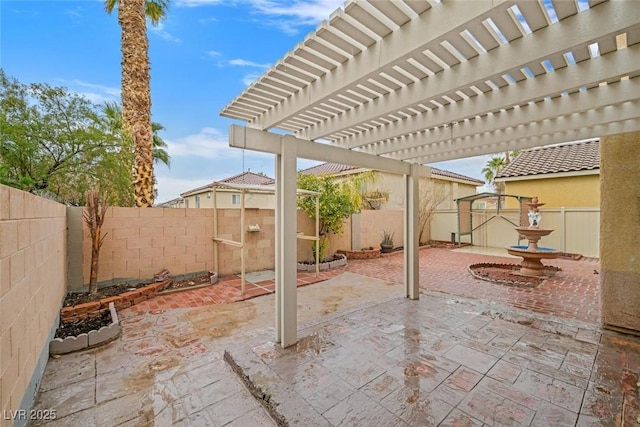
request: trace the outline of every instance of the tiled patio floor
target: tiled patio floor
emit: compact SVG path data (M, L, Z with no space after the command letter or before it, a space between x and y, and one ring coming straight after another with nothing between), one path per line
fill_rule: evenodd
M238 279L209 287L163 296L121 312L123 336L104 347L49 360L35 409L57 409L58 419L50 425L117 426L153 425L258 426L274 424L263 407L252 398L222 357L225 350L268 395L291 425L400 425L507 425L555 426L560 425L636 425L639 414L640 339L604 331L599 328L598 262L591 260L554 260L547 263L561 267L561 272L535 289L520 289L471 279L465 266L478 262L515 262L509 259L426 248L420 252L421 298L417 302L403 298L401 252L373 261L350 261L346 268L322 274L331 279L298 289L299 345L284 351L273 344L274 294L230 303L239 296ZM299 274L298 285L317 278Z

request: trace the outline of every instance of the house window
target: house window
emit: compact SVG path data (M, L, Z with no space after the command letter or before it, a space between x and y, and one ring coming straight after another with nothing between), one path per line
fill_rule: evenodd
M189 199L185 199L185 208L189 208Z
M240 194L232 194L232 205L240 205Z
M195 202L196 208L200 208L200 197L201 196L197 195L195 197Z
M207 199L211 199L211 192L207 192Z

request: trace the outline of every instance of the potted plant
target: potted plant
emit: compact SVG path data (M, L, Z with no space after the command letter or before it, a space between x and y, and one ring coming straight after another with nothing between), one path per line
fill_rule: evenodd
M381 252L383 253L387 253L392 252L394 245L393 236L394 238L394 233L384 230L382 236L382 240L380 244Z

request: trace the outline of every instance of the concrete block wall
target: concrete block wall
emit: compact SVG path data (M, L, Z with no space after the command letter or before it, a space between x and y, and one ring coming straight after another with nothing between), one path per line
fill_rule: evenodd
M57 328L60 310L66 290L66 206L8 187L0 185L0 404L3 415L19 409L27 410L31 408L48 356L49 342ZM0 422L3 427L11 425L12 421L1 417ZM24 425L26 420L16 420L15 425Z
M103 283L124 279L143 280L152 278L154 274L165 268L175 275L199 272L214 269L213 249L213 209L179 208L130 208L112 207L107 210L102 232L107 234L100 252L98 282ZM261 227L259 232L245 232L246 272L275 268L275 211L267 209L245 209L245 225L257 224ZM69 208L68 218L69 238L69 265L68 290L80 290L88 284L90 271L91 247L89 230L82 220L82 208ZM218 209L218 237L240 242L240 209ZM240 249L229 245L218 244L219 275L238 274L241 268Z

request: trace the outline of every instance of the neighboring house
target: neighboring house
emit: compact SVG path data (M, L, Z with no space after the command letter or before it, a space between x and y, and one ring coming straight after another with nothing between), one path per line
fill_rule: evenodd
M262 174L257 174L249 171L219 181L215 181L209 184L181 193L182 204L174 207L195 208L214 208L214 187L216 191L215 199L217 208L241 208L241 190L226 187L225 184L235 184L257 186L270 186L275 183L274 179ZM266 193L246 192L245 197L245 208L256 209L275 209L275 195L271 193Z
M476 187L483 185L483 181L448 171L431 167L431 178L421 178L420 189L420 195L442 200L435 209L456 209L455 199L476 193ZM404 183L403 176L384 172L380 172L377 180L368 186L366 193L372 194L379 193L388 194L388 200L380 204L380 209L387 210L401 210L404 206ZM300 171L300 173L319 175L330 175L338 178L368 171L368 169L334 163L325 163Z
M564 207L568 208L583 207L595 208L600 206L600 159L599 140L592 140L559 144L523 151L506 167L497 175L495 182L505 182L505 193L523 196L538 196L540 202L545 203L545 208L555 208ZM517 201L508 198L506 208L516 208Z
M158 204L154 207L171 208L183 208L184 206L184 198L180 197L161 203Z

